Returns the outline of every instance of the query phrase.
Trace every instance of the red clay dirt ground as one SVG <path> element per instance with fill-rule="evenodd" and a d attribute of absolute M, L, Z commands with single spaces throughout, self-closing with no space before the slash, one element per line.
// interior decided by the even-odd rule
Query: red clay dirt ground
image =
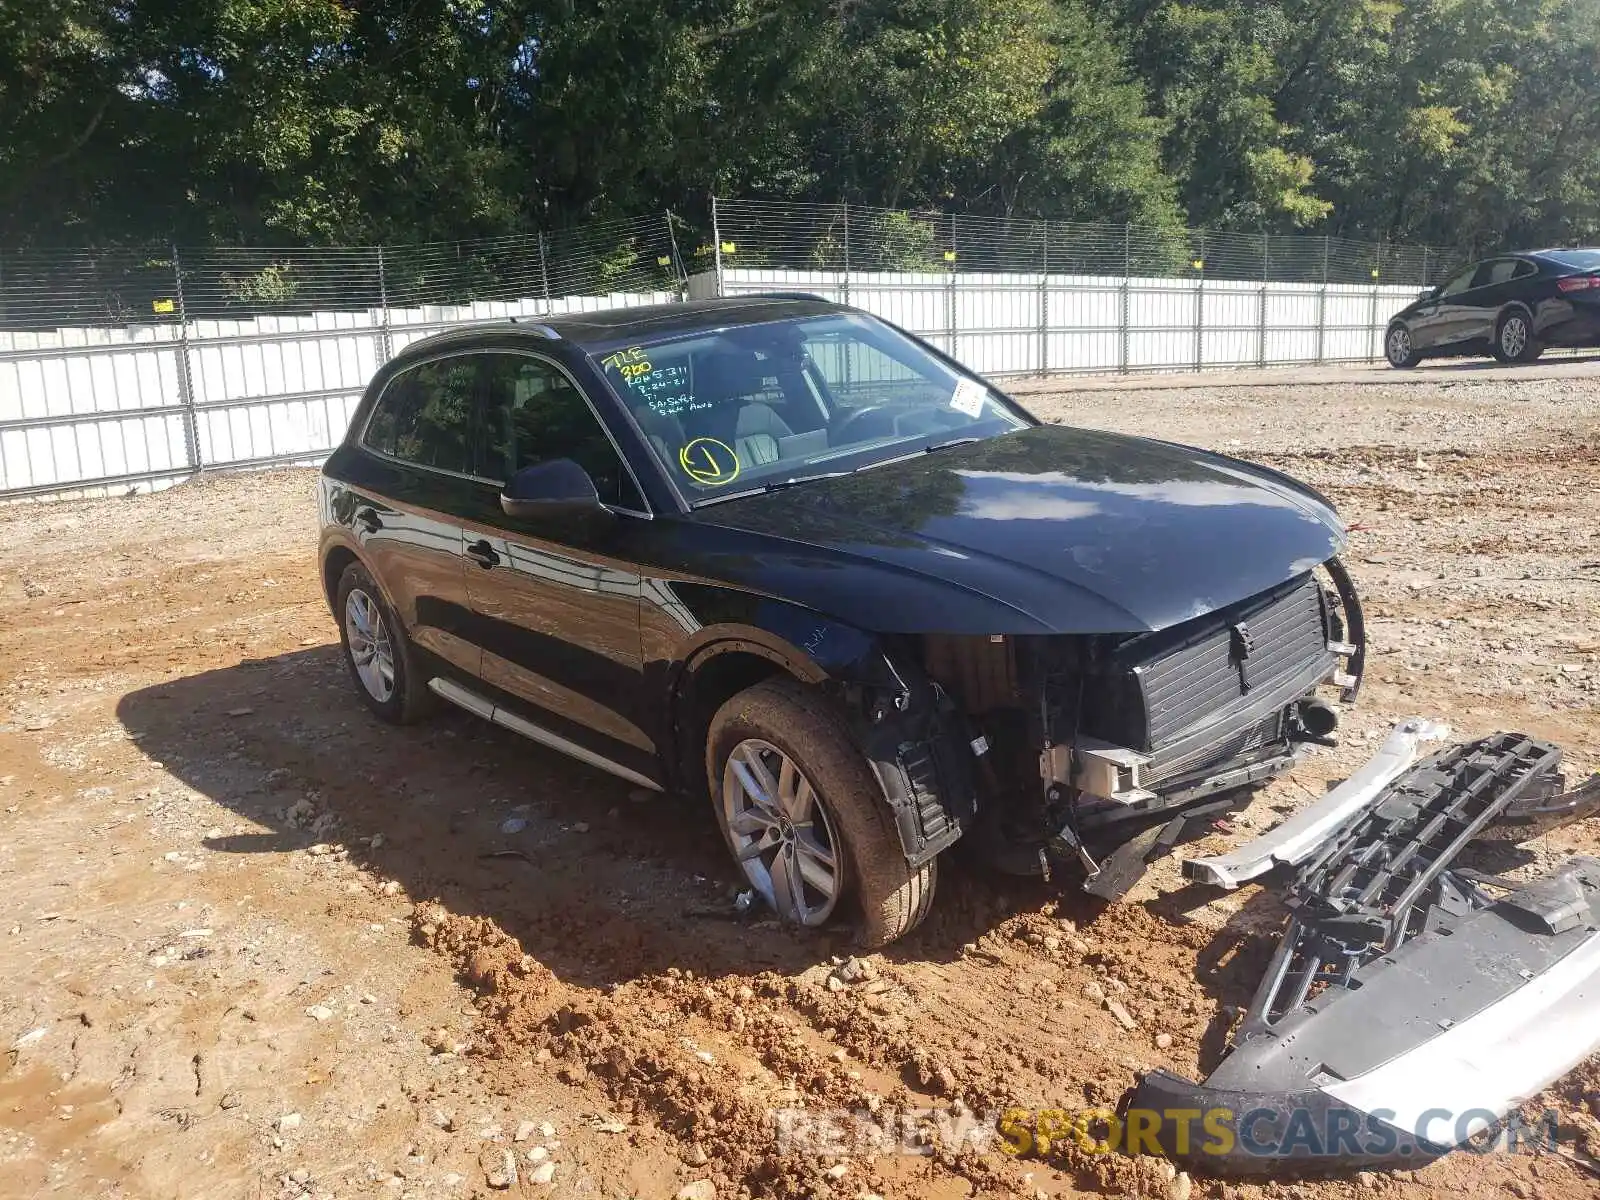
<path fill-rule="evenodd" d="M 460 714 L 401 732 L 372 720 L 353 695 L 315 575 L 311 471 L 219 477 L 157 495 L 0 509 L 0 1047 L 0 1197 L 669 1196 L 701 1180 L 726 1196 L 1382 1196 L 1401 1200 L 1447 1194 L 1594 1197 L 1600 1182 L 1573 1153 L 1448 1157 L 1421 1170 L 1249 1184 L 1173 1177 L 1158 1161 L 1077 1154 L 1017 1159 L 995 1151 L 836 1158 L 780 1154 L 773 1110 L 929 1106 L 1065 1108 L 1110 1104 L 1151 1065 L 1202 1074 L 1222 1053 L 1231 1012 L 1252 990 L 1281 913 L 1272 895 L 1252 886 L 1226 896 L 1187 887 L 1165 862 L 1122 905 L 1101 907 L 1069 886 L 1003 882 L 952 862 L 928 926 L 865 963 L 871 979 L 834 991 L 827 977 L 851 950 L 847 931 L 815 938 L 728 917 L 734 875 L 707 814 L 642 793 Z M 1375 654 L 1342 743 L 1259 794 L 1234 829 L 1201 844 L 1218 851 L 1323 791 L 1411 712 L 1447 718 L 1462 737 L 1514 727 L 1565 745 L 1574 777 L 1595 768 L 1600 652 L 1600 364 L 1541 371 L 1327 372 L 1309 381 L 1192 379 L 1019 387 L 1041 416 L 1201 443 L 1290 470 L 1332 495 L 1355 528 L 1349 562 L 1367 596 Z M 1564 1112 L 1569 1139 L 1599 1129 L 1600 1071 L 1592 1061 L 1542 1099 Z M 1600 845 L 1593 822 L 1523 849 L 1527 866 Z M 1097 998 L 1103 991 L 1124 1002 L 1138 1027 L 1126 1031 Z"/>

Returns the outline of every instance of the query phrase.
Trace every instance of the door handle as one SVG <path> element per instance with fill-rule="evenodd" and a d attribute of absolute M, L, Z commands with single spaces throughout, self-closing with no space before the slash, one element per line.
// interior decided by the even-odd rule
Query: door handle
<path fill-rule="evenodd" d="M 366 532 L 370 534 L 378 532 L 383 528 L 383 523 L 372 507 L 364 507 L 357 510 L 354 515 L 354 522 Z"/>
<path fill-rule="evenodd" d="M 466 547 L 465 555 L 484 569 L 490 569 L 498 565 L 501 560 L 500 556 L 492 547 L 487 540 L 480 540 Z"/>

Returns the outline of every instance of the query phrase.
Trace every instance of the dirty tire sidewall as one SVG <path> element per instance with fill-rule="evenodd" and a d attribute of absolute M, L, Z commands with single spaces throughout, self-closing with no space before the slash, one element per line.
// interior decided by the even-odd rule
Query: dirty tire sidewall
<path fill-rule="evenodd" d="M 381 719 L 394 724 L 410 724 L 434 711 L 433 696 L 418 668 L 417 657 L 385 595 L 364 565 L 352 562 L 341 575 L 336 592 L 336 613 L 345 665 L 352 684 L 363 701 Z M 358 676 L 351 650 L 345 616 L 347 602 L 351 592 L 359 588 L 371 597 L 376 605 L 389 635 L 394 665 L 394 690 L 387 700 L 380 701 L 371 694 Z"/>
<path fill-rule="evenodd" d="M 789 679 L 772 679 L 753 686 L 728 700 L 711 720 L 706 747 L 706 772 L 718 827 L 732 852 L 734 843 L 722 815 L 721 782 L 727 758 L 735 746 L 750 737 L 768 741 L 789 756 L 806 775 L 841 838 L 842 900 L 838 913 L 859 915 L 858 940 L 868 948 L 888 944 L 917 926 L 930 910 L 936 883 L 936 859 L 914 870 L 908 866 L 887 800 L 868 762 L 826 697 Z"/>

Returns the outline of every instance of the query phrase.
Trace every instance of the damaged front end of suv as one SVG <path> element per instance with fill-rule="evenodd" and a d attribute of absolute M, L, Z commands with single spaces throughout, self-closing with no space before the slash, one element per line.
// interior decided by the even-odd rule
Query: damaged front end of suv
<path fill-rule="evenodd" d="M 1314 742 L 1329 743 L 1340 719 L 1335 704 L 1356 698 L 1365 662 L 1365 626 L 1357 590 L 1341 561 L 1346 533 L 1331 504 L 1309 487 L 1268 468 L 1169 443 L 1045 425 L 773 494 L 752 496 L 701 510 L 696 517 L 727 534 L 749 535 L 750 579 L 812 614 L 825 613 L 869 640 L 884 660 L 888 688 L 872 684 L 849 706 L 860 716 L 891 805 L 928 814 L 936 839 L 904 836 L 911 860 L 958 837 L 998 869 L 1021 875 L 1080 874 L 1093 893 L 1114 899 L 1191 827 L 1241 802 L 1247 789 L 1290 768 Z M 816 640 L 811 618 L 798 615 L 771 631 L 802 650 Z M 872 670 L 829 661 L 820 669 L 839 685 L 866 682 Z"/>
<path fill-rule="evenodd" d="M 1263 593 L 1162 630 L 1128 635 L 988 636 L 924 635 L 920 640 L 922 666 L 954 702 L 972 733 L 978 796 L 972 838 L 990 863 L 1010 873 L 1050 875 L 1058 865 L 1081 871 L 1086 891 L 1112 899 L 1124 894 L 1152 859 L 1178 843 L 1195 827 L 1242 802 L 1242 790 L 1282 773 L 1300 761 L 1310 744 L 1330 744 L 1340 718 L 1331 700 L 1353 702 L 1359 689 L 1366 651 L 1361 604 L 1347 570 L 1334 558 Z"/>

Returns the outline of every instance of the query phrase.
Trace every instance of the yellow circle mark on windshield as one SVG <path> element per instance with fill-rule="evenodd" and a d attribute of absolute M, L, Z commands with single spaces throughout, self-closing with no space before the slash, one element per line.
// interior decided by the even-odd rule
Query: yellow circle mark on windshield
<path fill-rule="evenodd" d="M 731 447 L 714 438 L 702 437 L 693 440 L 683 446 L 679 453 L 680 466 L 687 475 L 702 486 L 721 486 L 732 482 L 739 474 L 740 468 L 736 453 Z"/>

